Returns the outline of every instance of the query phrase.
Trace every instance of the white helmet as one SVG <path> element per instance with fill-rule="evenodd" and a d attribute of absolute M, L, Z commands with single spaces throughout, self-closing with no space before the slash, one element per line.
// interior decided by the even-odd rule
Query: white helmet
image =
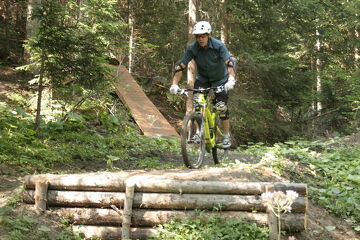
<path fill-rule="evenodd" d="M 207 33 L 210 34 L 212 30 L 211 27 L 210 23 L 206 21 L 200 21 L 198 22 L 194 25 L 192 34 L 203 34 Z"/>

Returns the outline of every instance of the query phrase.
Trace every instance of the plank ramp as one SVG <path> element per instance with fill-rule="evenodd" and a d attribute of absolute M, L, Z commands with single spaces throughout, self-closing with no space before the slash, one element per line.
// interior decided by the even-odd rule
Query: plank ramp
<path fill-rule="evenodd" d="M 119 65 L 116 70 L 115 77 L 116 75 L 116 80 L 114 84 L 116 92 L 119 97 L 128 108 L 137 124 L 144 135 L 150 137 L 179 138 L 178 134 L 157 108 L 150 100 L 146 95 L 142 89 L 124 66 Z"/>

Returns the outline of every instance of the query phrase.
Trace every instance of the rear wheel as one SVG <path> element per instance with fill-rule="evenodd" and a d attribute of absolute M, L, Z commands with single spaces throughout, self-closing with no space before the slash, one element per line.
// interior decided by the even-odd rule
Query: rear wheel
<path fill-rule="evenodd" d="M 212 149 L 212 153 L 213 159 L 215 164 L 219 164 L 219 163 L 228 159 L 229 155 L 229 150 L 227 149 L 225 149 L 219 146 L 217 146 Z"/>
<path fill-rule="evenodd" d="M 203 123 L 201 115 L 197 113 L 193 112 L 187 115 L 186 115 L 183 121 L 181 133 L 181 151 L 184 162 L 187 167 L 192 168 L 200 168 L 203 163 L 206 151 L 203 127 Z"/>

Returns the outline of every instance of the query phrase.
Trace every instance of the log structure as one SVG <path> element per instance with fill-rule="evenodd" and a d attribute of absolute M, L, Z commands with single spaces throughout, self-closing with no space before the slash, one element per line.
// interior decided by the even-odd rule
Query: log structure
<path fill-rule="evenodd" d="M 145 239 L 151 234 L 155 233 L 154 226 L 168 222 L 175 218 L 184 219 L 197 216 L 200 212 L 195 210 L 204 210 L 200 214 L 207 217 L 220 214 L 224 219 L 239 218 L 245 218 L 260 225 L 268 225 L 272 228 L 277 229 L 271 224 L 272 220 L 261 198 L 261 194 L 268 191 L 283 191 L 292 190 L 297 192 L 299 196 L 292 205 L 292 213 L 284 215 L 281 226 L 283 230 L 292 231 L 301 231 L 306 229 L 307 191 L 306 184 L 296 183 L 268 182 L 205 181 L 181 179 L 181 172 L 178 176 L 172 177 L 144 172 L 140 173 L 129 172 L 56 175 L 29 175 L 25 177 L 24 186 L 26 190 L 23 196 L 24 203 L 32 204 L 41 203 L 44 211 L 44 202 L 51 212 L 58 215 L 67 217 L 74 225 L 74 230 L 86 232 L 86 237 L 93 235 L 105 239 L 124 239 L 130 237 L 134 239 Z M 42 192 L 41 202 L 36 200 L 37 192 Z M 47 190 L 40 190 L 41 186 Z"/>
<path fill-rule="evenodd" d="M 267 207 L 263 204 L 259 195 L 239 195 L 217 194 L 185 194 L 163 193 L 135 193 L 133 207 L 138 208 L 161 209 L 177 209 L 184 210 L 189 209 L 196 210 L 194 209 L 204 210 L 202 209 L 212 210 L 215 208 L 226 211 L 256 211 L 265 212 Z M 48 206 L 79 207 L 91 207 L 110 208 L 112 205 L 124 207 L 125 193 L 115 192 L 94 192 L 72 191 L 66 191 L 48 190 Z M 306 198 L 300 197 L 295 200 L 292 206 L 292 212 L 304 212 L 306 208 Z M 27 203 L 34 203 L 34 190 L 28 190 L 24 196 L 24 201 Z"/>

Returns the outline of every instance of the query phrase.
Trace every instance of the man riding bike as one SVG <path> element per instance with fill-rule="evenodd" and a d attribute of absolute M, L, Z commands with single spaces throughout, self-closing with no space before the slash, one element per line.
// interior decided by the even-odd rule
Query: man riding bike
<path fill-rule="evenodd" d="M 193 58 L 197 66 L 197 73 L 194 88 L 202 88 L 215 87 L 224 85 L 226 91 L 215 93 L 215 103 L 216 109 L 219 114 L 221 121 L 221 126 L 224 133 L 222 143 L 223 148 L 228 148 L 231 146 L 230 135 L 230 129 L 229 112 L 227 104 L 229 93 L 228 91 L 234 88 L 236 82 L 235 77 L 235 72 L 234 68 L 236 64 L 236 59 L 231 56 L 224 43 L 210 35 L 212 30 L 210 23 L 206 21 L 199 21 L 194 26 L 192 34 L 195 35 L 196 41 L 192 42 L 187 48 L 181 60 L 175 67 L 175 73 L 172 80 L 172 84 L 169 91 L 173 94 L 177 94 L 179 89 L 178 84 L 182 77 L 182 73 L 185 69 L 186 66 Z"/>

